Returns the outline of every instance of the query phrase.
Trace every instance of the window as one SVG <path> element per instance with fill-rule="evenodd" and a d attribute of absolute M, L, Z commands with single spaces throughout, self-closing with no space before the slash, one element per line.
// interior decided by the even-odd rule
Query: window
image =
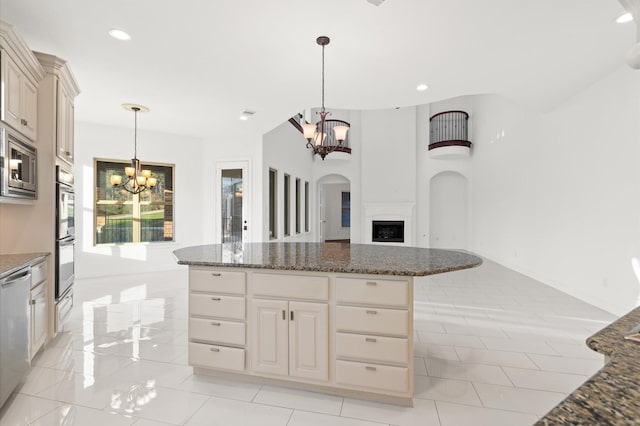
<path fill-rule="evenodd" d="M 300 215 L 300 211 L 301 203 L 300 198 L 301 180 L 298 178 L 296 178 L 295 185 L 295 206 L 296 210 L 295 213 L 295 231 L 298 235 L 301 231 L 300 220 L 301 219 Z"/>
<path fill-rule="evenodd" d="M 342 192 L 341 207 L 341 227 L 350 227 L 350 192 Z"/>
<path fill-rule="evenodd" d="M 284 176 L 284 235 L 289 237 L 290 233 L 290 177 L 287 173 Z"/>
<path fill-rule="evenodd" d="M 273 169 L 269 169 L 269 238 L 273 239 L 277 238 L 277 171 Z"/>
<path fill-rule="evenodd" d="M 305 181 L 305 232 L 309 232 L 309 183 Z"/>
<path fill-rule="evenodd" d="M 152 176 L 157 178 L 157 185 L 153 188 L 136 195 L 131 194 L 120 187 L 113 187 L 110 182 L 110 176 L 116 174 L 124 177 L 124 167 L 130 166 L 129 162 L 115 160 L 111 161 L 95 160 L 95 244 L 112 244 L 169 241 L 174 241 L 173 225 L 174 211 L 173 201 L 174 197 L 174 166 L 169 164 L 156 164 L 149 163 L 140 165 L 152 171 Z"/>

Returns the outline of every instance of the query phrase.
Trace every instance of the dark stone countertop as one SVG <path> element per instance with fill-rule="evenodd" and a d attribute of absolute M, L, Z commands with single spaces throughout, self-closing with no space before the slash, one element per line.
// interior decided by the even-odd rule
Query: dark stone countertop
<path fill-rule="evenodd" d="M 4 254 L 0 255 L 0 279 L 26 266 L 36 263 L 42 259 L 49 255 L 49 253 L 24 253 L 22 254 Z"/>
<path fill-rule="evenodd" d="M 234 250 L 230 245 L 206 245 L 182 248 L 174 251 L 179 264 L 220 267 L 232 267 L 283 270 L 406 276 L 422 276 L 475 267 L 482 263 L 481 258 L 468 253 L 457 251 L 399 246 L 334 243 L 277 243 L 249 243 L 239 246 Z"/>
<path fill-rule="evenodd" d="M 623 336 L 640 323 L 640 306 L 587 339 L 587 347 L 610 358 L 609 362 L 593 376 L 537 422 L 536 425 L 640 425 L 640 342 L 625 340 Z"/>

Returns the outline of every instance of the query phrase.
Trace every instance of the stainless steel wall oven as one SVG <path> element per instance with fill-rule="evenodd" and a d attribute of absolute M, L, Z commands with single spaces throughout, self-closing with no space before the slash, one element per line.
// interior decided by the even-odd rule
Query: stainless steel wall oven
<path fill-rule="evenodd" d="M 55 289 L 56 311 L 56 330 L 58 330 L 71 309 L 73 302 L 74 262 L 75 230 L 74 182 L 73 174 L 57 165 L 56 170 L 57 181 L 56 186 L 57 203 L 56 208 L 56 272 Z"/>

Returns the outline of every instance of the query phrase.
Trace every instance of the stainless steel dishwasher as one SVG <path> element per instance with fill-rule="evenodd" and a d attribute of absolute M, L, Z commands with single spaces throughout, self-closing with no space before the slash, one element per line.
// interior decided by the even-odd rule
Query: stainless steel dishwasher
<path fill-rule="evenodd" d="M 29 266 L 15 272 L 4 278 L 0 279 L 0 408 L 19 383 L 30 366 L 29 348 L 30 336 L 30 314 L 29 305 L 31 274 Z"/>

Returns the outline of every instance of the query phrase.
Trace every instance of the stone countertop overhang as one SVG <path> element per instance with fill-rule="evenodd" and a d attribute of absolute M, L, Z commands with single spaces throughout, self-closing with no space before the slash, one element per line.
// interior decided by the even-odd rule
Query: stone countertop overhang
<path fill-rule="evenodd" d="M 636 425 L 640 424 L 640 343 L 623 339 L 628 331 L 640 323 L 640 306 L 587 339 L 587 346 L 607 357 L 608 361 L 605 366 L 537 422 L 536 425 Z"/>
<path fill-rule="evenodd" d="M 381 275 L 424 276 L 480 266 L 482 259 L 474 255 L 460 251 L 420 248 L 401 246 L 338 243 L 273 243 L 248 243 L 234 248 L 226 245 L 206 245 L 182 248 L 174 251 L 179 264 L 218 267 L 231 267 L 282 270 Z"/>

